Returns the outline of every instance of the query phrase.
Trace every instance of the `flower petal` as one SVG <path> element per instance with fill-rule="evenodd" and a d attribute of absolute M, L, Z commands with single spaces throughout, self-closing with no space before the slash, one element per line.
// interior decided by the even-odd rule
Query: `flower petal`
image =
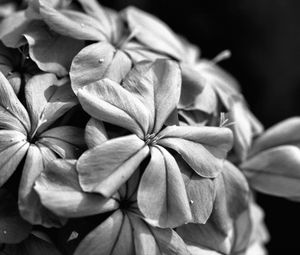
<path fill-rule="evenodd" d="M 33 224 L 37 224 L 49 227 L 57 226 L 61 226 L 64 221 L 59 219 L 58 217 L 50 212 L 41 205 L 39 197 L 33 189 L 34 182 L 40 174 L 44 169 L 44 164 L 41 152 L 37 146 L 32 144 L 29 148 L 27 154 L 25 162 L 22 173 L 19 189 L 18 203 L 21 216 L 29 222 Z"/>
<path fill-rule="evenodd" d="M 126 128 L 136 134 L 142 139 L 147 133 L 148 124 L 149 122 L 148 111 L 142 103 L 129 92 L 116 83 L 108 79 L 104 79 L 86 86 L 79 90 L 78 94 L 78 98 L 84 110 L 94 118 L 119 126 Z"/>
<path fill-rule="evenodd" d="M 14 172 L 26 153 L 29 146 L 29 145 L 30 144 L 23 140 L 20 141 L 19 139 L 14 136 L 15 141 L 7 140 L 8 137 L 3 137 L 7 134 L 6 133 L 5 130 L 1 131 L 0 140 L 1 147 L 2 149 L 0 153 L 0 187 L 7 181 Z M 15 133 L 22 136 L 22 134 L 18 132 L 15 131 Z"/>
<path fill-rule="evenodd" d="M 265 131 L 262 135 L 255 140 L 251 149 L 251 156 L 259 152 L 276 146 L 285 145 L 289 145 L 289 144 L 298 146 L 300 143 L 300 137 L 299 133 L 300 127 L 300 117 L 294 117 L 287 119 L 278 123 Z"/>
<path fill-rule="evenodd" d="M 73 60 L 70 73 L 72 84 L 73 91 L 77 93 L 79 89 L 89 84 L 104 78 L 108 78 L 114 81 L 119 82 L 123 79 L 130 70 L 132 65 L 131 61 L 127 55 L 122 51 L 117 49 L 108 42 L 103 41 L 89 45 L 84 48 L 77 54 Z"/>
<path fill-rule="evenodd" d="M 77 53 L 84 47 L 84 42 L 68 37 L 51 32 L 49 28 L 42 22 L 37 22 L 29 28 L 24 35 L 29 45 L 29 54 L 32 59 L 38 66 L 43 71 L 57 74 L 59 76 L 63 76 L 67 75 L 71 65 L 72 60 Z"/>
<path fill-rule="evenodd" d="M 42 18 L 47 24 L 51 29 L 60 34 L 66 36 L 80 40 L 92 40 L 90 41 L 106 40 L 106 36 L 98 25 L 98 21 L 91 17 L 83 13 L 76 11 L 71 10 L 63 9 L 59 11 L 49 6 L 45 0 L 39 0 L 39 8 L 40 14 Z"/>
<path fill-rule="evenodd" d="M 109 140 L 101 145 L 95 147 L 87 151 L 78 159 L 77 168 L 79 175 L 79 181 L 83 190 L 87 192 L 97 192 L 107 197 L 111 196 L 119 189 L 122 184 L 126 182 L 135 171 L 142 161 L 149 153 L 149 149 L 144 142 L 134 135 L 133 135 L 123 137 Z"/>
<path fill-rule="evenodd" d="M 300 187 L 299 183 L 300 177 L 300 150 L 298 147 L 289 145 L 284 145 L 266 150 L 250 158 L 241 165 L 241 167 L 249 181 L 251 187 L 261 192 L 272 195 L 288 198 L 295 200 L 300 201 Z"/>
<path fill-rule="evenodd" d="M 216 177 L 223 168 L 223 160 L 226 156 L 232 145 L 232 133 L 230 129 L 226 128 L 211 127 L 173 126 L 169 126 L 159 133 L 159 137 L 158 144 L 164 146 L 171 148 L 177 151 L 190 166 L 202 177 Z"/>
<path fill-rule="evenodd" d="M 31 225 L 20 217 L 19 214 L 17 204 L 12 195 L 5 189 L 1 188 L 0 191 L 0 201 L 1 199 L 0 208 L 0 243 L 18 243 L 25 239 L 29 234 L 31 230 Z"/>
<path fill-rule="evenodd" d="M 30 120 L 27 112 L 25 108 L 21 103 L 17 97 L 12 87 L 2 73 L 0 73 L 0 106 L 7 110 L 8 112 L 20 121 L 26 131 L 29 132 L 30 130 Z"/>
<path fill-rule="evenodd" d="M 160 130 L 167 119 L 177 106 L 180 97 L 181 81 L 181 76 L 178 64 L 173 61 L 164 59 L 158 59 L 153 63 L 147 62 L 143 62 L 137 65 L 127 76 L 122 84 L 122 86 L 139 98 L 150 112 L 150 124 L 148 133 L 156 133 Z"/>
<path fill-rule="evenodd" d="M 117 210 L 83 239 L 83 240 L 79 245 L 74 254 L 75 255 L 80 255 L 84 254 L 91 255 L 104 255 L 108 254 L 112 255 L 116 255 L 120 254 L 129 255 L 135 254 L 134 251 L 132 236 L 132 231 L 131 227 L 130 222 L 127 216 L 123 214 L 120 210 Z"/>
<path fill-rule="evenodd" d="M 36 130 L 38 135 L 40 133 L 56 121 L 60 117 L 73 107 L 78 104 L 76 97 L 71 89 L 69 81 L 67 78 L 65 78 L 58 80 L 54 74 L 47 73 L 33 76 L 27 83 L 25 88 L 25 92 L 26 98 L 27 103 L 33 125 L 32 126 L 31 135 L 34 135 Z"/>
<path fill-rule="evenodd" d="M 35 189 L 39 196 L 43 205 L 57 215 L 68 218 L 87 216 L 114 210 L 118 208 L 118 203 L 113 199 L 105 199 L 101 196 L 83 192 L 80 187 L 76 170 L 76 161 L 72 160 L 55 160 L 47 165 L 46 169 L 40 176 L 35 183 L 34 189 Z"/>
<path fill-rule="evenodd" d="M 159 145 L 158 147 L 151 147 L 151 159 L 142 176 L 138 190 L 138 207 L 152 225 L 164 228 L 170 227 L 171 228 L 179 226 L 191 220 L 191 213 L 185 188 L 184 183 L 177 164 L 172 155 Z"/>
<path fill-rule="evenodd" d="M 108 136 L 104 126 L 103 124 L 104 123 L 93 118 L 91 118 L 88 122 L 85 129 L 85 140 L 89 149 L 90 149 L 102 144 L 103 143 L 108 140 Z"/>
<path fill-rule="evenodd" d="M 180 40 L 172 30 L 163 22 L 152 15 L 132 6 L 125 8 L 122 14 L 128 24 L 130 30 L 135 33 L 137 40 L 151 49 L 158 52 L 162 52 L 178 60 L 182 60 L 185 56 L 184 55 L 184 50 Z"/>

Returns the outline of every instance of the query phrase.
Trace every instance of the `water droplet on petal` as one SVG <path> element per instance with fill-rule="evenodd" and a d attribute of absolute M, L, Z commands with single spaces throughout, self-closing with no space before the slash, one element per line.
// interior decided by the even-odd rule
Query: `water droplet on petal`
<path fill-rule="evenodd" d="M 101 57 L 98 61 L 99 63 L 103 63 L 104 61 L 103 57 L 102 59 Z"/>
<path fill-rule="evenodd" d="M 67 241 L 68 242 L 78 238 L 78 234 L 79 236 L 78 232 L 74 231 L 73 230 L 70 236 Z"/>
<path fill-rule="evenodd" d="M 6 235 L 7 233 L 7 231 L 5 230 L 3 230 L 3 234 Z"/>
<path fill-rule="evenodd" d="M 192 200 L 190 200 L 189 203 L 192 204 L 195 202 Z"/>
<path fill-rule="evenodd" d="M 82 23 L 79 25 L 83 28 L 86 26 L 84 25 L 86 24 Z"/>
<path fill-rule="evenodd" d="M 6 107 L 6 110 L 9 110 L 9 107 Z"/>

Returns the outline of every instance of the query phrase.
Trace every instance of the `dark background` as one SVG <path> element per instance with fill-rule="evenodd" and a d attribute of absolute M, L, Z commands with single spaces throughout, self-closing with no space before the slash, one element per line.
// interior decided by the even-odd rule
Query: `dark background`
<path fill-rule="evenodd" d="M 129 5 L 134 5 L 154 14 L 167 23 L 172 29 L 188 38 L 192 42 L 200 47 L 203 57 L 212 58 L 223 50 L 228 49 L 232 51 L 232 58 L 221 63 L 221 65 L 238 79 L 251 109 L 266 128 L 286 118 L 300 114 L 300 0 L 229 0 L 217 1 L 185 0 L 181 1 L 173 0 L 100 0 L 104 5 L 119 9 L 123 8 Z M 300 254 L 298 229 L 300 229 L 300 205 L 283 199 L 262 195 L 258 195 L 258 202 L 264 209 L 266 213 L 266 222 L 271 235 L 271 240 L 267 246 L 270 255 L 285 254 Z"/>

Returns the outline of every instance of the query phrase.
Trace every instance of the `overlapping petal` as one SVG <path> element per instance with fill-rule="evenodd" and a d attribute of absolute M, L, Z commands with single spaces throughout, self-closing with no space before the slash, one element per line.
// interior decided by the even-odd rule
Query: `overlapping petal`
<path fill-rule="evenodd" d="M 192 217 L 184 184 L 178 165 L 172 155 L 165 149 L 159 146 L 155 146 L 151 148 L 151 159 L 141 179 L 138 191 L 138 205 L 143 214 L 148 218 L 152 225 L 163 227 L 175 227 L 190 221 Z"/>
<path fill-rule="evenodd" d="M 102 144 L 103 143 L 108 140 L 108 136 L 104 126 L 103 124 L 104 123 L 93 118 L 91 118 L 88 122 L 85 129 L 85 140 L 88 147 L 90 149 L 97 146 Z"/>

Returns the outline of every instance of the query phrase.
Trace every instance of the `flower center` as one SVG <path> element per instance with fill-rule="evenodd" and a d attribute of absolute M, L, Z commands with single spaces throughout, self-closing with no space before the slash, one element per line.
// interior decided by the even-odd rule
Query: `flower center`
<path fill-rule="evenodd" d="M 145 137 L 144 142 L 145 140 L 146 145 L 152 146 L 156 144 L 158 140 L 158 136 L 157 138 L 156 134 L 147 134 Z"/>

